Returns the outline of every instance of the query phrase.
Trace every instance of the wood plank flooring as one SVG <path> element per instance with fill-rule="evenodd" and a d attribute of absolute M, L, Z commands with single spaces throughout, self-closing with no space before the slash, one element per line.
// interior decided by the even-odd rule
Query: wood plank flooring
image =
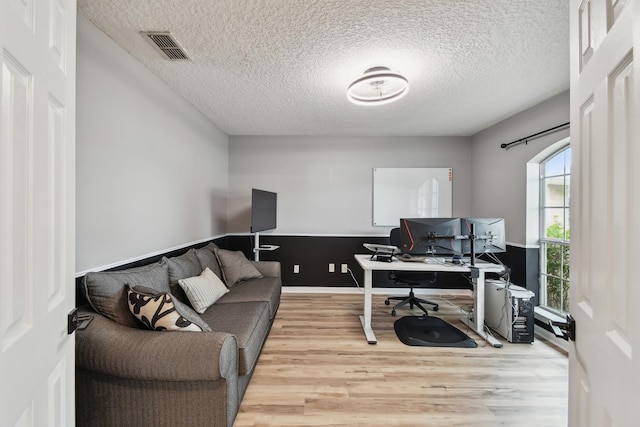
<path fill-rule="evenodd" d="M 567 425 L 567 356 L 543 341 L 537 340 L 532 344 L 512 344 L 504 341 L 504 348 L 492 348 L 471 331 L 467 333 L 478 343 L 478 348 L 467 349 L 406 346 L 398 340 L 393 328 L 394 321 L 404 315 L 420 315 L 417 310 L 399 309 L 396 317 L 391 316 L 389 307 L 384 304 L 385 296 L 374 296 L 372 325 L 378 341 L 376 345 L 367 344 L 358 316 L 363 310 L 362 294 L 285 294 L 278 313 L 233 426 L 473 426 L 544 426 L 563 427 Z M 467 327 L 457 320 L 463 315 L 458 307 L 444 301 L 436 315 L 467 332 Z M 471 305 L 470 298 L 458 296 L 445 298 L 457 305 Z"/>

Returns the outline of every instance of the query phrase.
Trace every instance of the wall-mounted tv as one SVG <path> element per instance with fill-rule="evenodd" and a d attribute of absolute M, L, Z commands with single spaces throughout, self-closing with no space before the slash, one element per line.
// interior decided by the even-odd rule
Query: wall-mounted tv
<path fill-rule="evenodd" d="M 251 220 L 251 233 L 275 229 L 277 226 L 277 193 L 256 189 L 252 189 Z"/>

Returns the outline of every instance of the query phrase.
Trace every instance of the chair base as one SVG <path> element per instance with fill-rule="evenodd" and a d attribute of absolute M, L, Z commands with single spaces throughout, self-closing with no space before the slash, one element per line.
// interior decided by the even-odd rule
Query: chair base
<path fill-rule="evenodd" d="M 428 316 L 428 310 L 421 304 L 428 304 L 433 305 L 432 311 L 438 311 L 439 307 L 437 303 L 427 300 L 416 297 L 413 291 L 410 291 L 409 296 L 405 297 L 389 297 L 385 300 L 385 304 L 389 305 L 391 300 L 397 300 L 401 302 L 392 307 L 391 315 L 396 316 L 396 310 L 401 307 L 409 304 L 411 310 L 415 306 L 424 312 L 424 316 Z"/>

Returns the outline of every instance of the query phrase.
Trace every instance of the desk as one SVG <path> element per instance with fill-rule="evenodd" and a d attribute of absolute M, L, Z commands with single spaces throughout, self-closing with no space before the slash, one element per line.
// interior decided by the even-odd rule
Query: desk
<path fill-rule="evenodd" d="M 411 262 L 405 262 L 394 259 L 390 262 L 372 261 L 370 255 L 356 254 L 355 259 L 364 271 L 364 314 L 360 318 L 367 340 L 369 344 L 376 344 L 377 340 L 371 326 L 372 298 L 372 271 L 422 271 L 471 273 L 471 267 L 463 265 Z M 479 273 L 477 278 L 472 278 L 473 285 L 474 307 L 473 321 L 469 323 L 466 318 L 462 319 L 463 323 L 467 324 L 482 337 L 488 340 L 491 345 L 498 347 L 502 344 L 493 337 L 484 333 L 484 281 L 486 272 L 503 272 L 503 266 L 484 262 L 477 262 L 476 267 Z"/>

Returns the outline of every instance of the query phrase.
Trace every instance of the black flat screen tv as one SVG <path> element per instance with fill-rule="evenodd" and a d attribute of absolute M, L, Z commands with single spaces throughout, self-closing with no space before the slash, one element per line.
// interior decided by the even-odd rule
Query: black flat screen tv
<path fill-rule="evenodd" d="M 277 226 L 277 193 L 256 189 L 252 189 L 251 216 L 251 233 L 275 229 Z"/>

